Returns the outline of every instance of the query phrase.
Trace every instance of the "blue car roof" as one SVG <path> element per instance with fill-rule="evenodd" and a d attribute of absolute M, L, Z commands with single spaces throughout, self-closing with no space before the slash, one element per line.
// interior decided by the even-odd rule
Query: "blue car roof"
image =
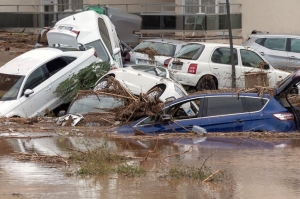
<path fill-rule="evenodd" d="M 185 100 L 192 99 L 201 97 L 205 97 L 220 96 L 227 96 L 229 95 L 234 96 L 238 96 L 237 93 L 211 93 L 209 94 L 199 94 L 191 95 L 177 99 L 173 101 L 166 104 L 166 106 L 167 106 L 178 103 L 182 101 L 187 101 Z M 264 94 L 261 96 L 260 97 L 258 93 L 239 93 L 239 96 L 248 96 L 257 97 L 270 98 L 270 95 L 266 94 Z"/>

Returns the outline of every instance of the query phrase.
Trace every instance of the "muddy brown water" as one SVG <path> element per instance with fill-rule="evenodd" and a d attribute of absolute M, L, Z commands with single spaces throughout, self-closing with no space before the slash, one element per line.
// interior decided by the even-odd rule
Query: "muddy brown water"
<path fill-rule="evenodd" d="M 131 198 L 135 199 L 144 198 L 186 198 L 237 198 L 270 198 L 275 199 L 290 198 L 299 198 L 300 192 L 300 164 L 299 160 L 300 154 L 300 140 L 288 138 L 284 139 L 263 139 L 239 137 L 208 137 L 172 138 L 156 140 L 127 138 L 126 137 L 110 138 L 83 136 L 79 134 L 75 136 L 67 136 L 61 133 L 44 132 L 40 133 L 36 132 L 22 133 L 15 132 L 11 133 L 0 133 L 0 198 Z M 149 156 L 148 162 L 142 161 L 138 163 L 151 170 L 145 177 L 130 178 L 114 174 L 106 176 L 82 177 L 74 175 L 70 176 L 65 174 L 69 167 L 38 162 L 26 162 L 15 160 L 11 153 L 18 152 L 42 155 L 55 155 L 68 156 L 70 148 L 83 150 L 105 145 L 125 155 L 136 157 L 145 157 L 147 153 L 155 148 L 159 153 Z M 188 150 L 190 151 L 179 156 L 185 165 L 199 167 L 206 158 L 212 155 L 206 164 L 211 167 L 212 171 L 225 170 L 226 176 L 223 181 L 204 183 L 200 181 L 183 179 L 179 180 L 172 180 L 158 177 L 157 169 L 162 166 L 158 160 L 175 153 L 181 153 Z M 179 161 L 174 157 L 169 157 L 164 166 Z"/>

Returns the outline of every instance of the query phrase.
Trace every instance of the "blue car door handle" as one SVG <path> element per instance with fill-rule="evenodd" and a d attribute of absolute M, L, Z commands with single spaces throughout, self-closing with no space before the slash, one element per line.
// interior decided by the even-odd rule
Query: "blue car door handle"
<path fill-rule="evenodd" d="M 232 122 L 237 123 L 243 123 L 244 121 L 240 119 L 236 119 L 238 120 L 235 120 Z"/>

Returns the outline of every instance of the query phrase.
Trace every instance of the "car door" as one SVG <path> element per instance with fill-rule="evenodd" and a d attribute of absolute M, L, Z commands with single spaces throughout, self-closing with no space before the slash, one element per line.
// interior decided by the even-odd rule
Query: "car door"
<path fill-rule="evenodd" d="M 242 74 L 241 75 L 245 77 L 245 73 L 247 73 L 254 72 L 252 73 L 259 72 L 263 72 L 267 73 L 268 80 L 267 78 L 266 82 L 263 82 L 264 85 L 259 85 L 262 86 L 270 86 L 274 87 L 275 86 L 277 82 L 277 78 L 275 70 L 273 67 L 267 64 L 268 66 L 269 67 L 261 68 L 259 67 L 262 62 L 265 62 L 265 60 L 258 54 L 254 51 L 250 50 L 242 49 L 240 51 L 242 64 L 244 73 Z M 242 89 L 246 87 L 245 80 L 246 82 L 245 78 L 243 82 L 240 83 L 242 84 L 243 83 Z"/>
<path fill-rule="evenodd" d="M 51 85 L 51 81 L 48 79 L 46 71 L 44 67 L 45 67 L 43 64 L 42 66 L 38 68 L 30 74 L 26 80 L 25 79 L 25 83 L 23 87 L 21 96 L 19 100 L 22 105 L 23 109 L 25 113 L 25 117 L 31 117 L 37 115 L 43 114 L 46 108 L 48 108 L 47 105 L 50 100 L 54 97 L 54 94 Z M 33 93 L 29 96 L 25 96 L 24 93 L 26 89 L 32 89 Z"/>
<path fill-rule="evenodd" d="M 206 97 L 204 103 L 204 107 L 203 116 L 201 119 L 201 127 L 207 130 L 207 132 L 234 132 L 245 131 L 249 130 L 251 123 L 251 117 L 247 111 L 243 97 L 239 97 L 235 95 L 221 95 L 217 96 Z"/>
<path fill-rule="evenodd" d="M 54 93 L 56 89 L 59 85 L 60 83 L 69 78 L 72 77 L 73 74 L 77 72 L 78 68 L 80 64 L 73 62 L 77 59 L 76 57 L 66 56 L 62 56 L 53 59 L 44 64 L 46 65 L 45 66 L 48 71 L 50 75 L 49 79 L 51 83 L 52 86 L 53 96 L 52 100 L 47 102 L 49 103 L 46 105 L 50 108 L 48 109 L 51 110 L 57 107 L 61 103 L 61 99 L 60 99 L 56 97 L 56 93 Z"/>
<path fill-rule="evenodd" d="M 201 127 L 201 119 L 199 115 L 201 111 L 201 104 L 202 98 L 195 99 L 189 100 L 176 104 L 172 106 L 166 110 L 162 117 L 170 117 L 170 120 L 161 121 L 161 116 L 157 117 L 149 117 L 138 124 L 134 128 L 141 131 L 145 133 L 159 133 L 182 132 L 186 132 L 191 131 L 194 125 Z"/>
<path fill-rule="evenodd" d="M 271 63 L 273 67 L 284 67 L 287 65 L 288 59 L 287 60 L 288 54 L 286 50 L 287 46 L 287 38 L 266 38 L 266 39 L 256 50 L 267 60 Z"/>
<path fill-rule="evenodd" d="M 219 88 L 231 88 L 232 86 L 232 68 L 230 52 L 230 48 L 224 47 L 219 47 L 214 50 L 211 56 L 210 61 L 210 68 L 213 74 L 217 77 L 219 85 Z M 233 50 L 235 67 L 236 75 L 236 81 L 237 87 L 241 87 L 242 86 L 240 82 L 243 81 L 240 79 L 244 77 L 241 76 L 242 71 L 239 65 L 237 50 L 235 47 Z"/>
<path fill-rule="evenodd" d="M 288 53 L 287 54 L 288 59 L 287 60 L 287 65 L 288 69 L 292 70 L 296 70 L 300 65 L 300 38 L 291 38 L 290 41 L 290 48 Z"/>

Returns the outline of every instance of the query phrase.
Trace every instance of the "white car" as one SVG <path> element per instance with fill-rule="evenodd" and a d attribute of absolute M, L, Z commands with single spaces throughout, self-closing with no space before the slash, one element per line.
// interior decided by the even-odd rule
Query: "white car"
<path fill-rule="evenodd" d="M 49 44 L 59 46 L 34 49 L 27 52 L 17 57 L 0 67 L 0 117 L 32 117 L 45 114 L 46 109 L 50 111 L 61 105 L 63 101 L 57 97 L 55 91 L 59 84 L 70 77 L 81 69 L 86 67 L 92 63 L 101 61 L 97 56 L 94 48 L 86 50 L 84 46 L 78 44 L 76 40 L 77 36 L 77 33 L 65 30 L 58 30 L 47 33 Z M 63 45 L 59 41 L 64 41 Z"/>
<path fill-rule="evenodd" d="M 209 43 L 195 42 L 191 42 L 182 48 L 169 63 L 168 68 L 174 75 L 177 81 L 183 85 L 195 87 L 198 90 L 211 90 L 225 88 L 231 88 L 232 82 L 231 78 L 232 70 L 230 48 L 228 44 Z M 277 83 L 290 74 L 289 72 L 275 69 L 269 64 L 267 60 L 254 50 L 250 48 L 246 48 L 242 46 L 233 46 L 233 50 L 236 74 L 236 84 L 237 88 L 245 88 L 245 72 L 252 72 L 263 71 L 267 73 L 269 81 L 268 85 L 271 87 L 275 87 Z M 256 67 L 262 62 L 267 62 L 262 70 Z"/>
<path fill-rule="evenodd" d="M 167 66 L 167 61 L 177 53 L 183 46 L 187 44 L 186 42 L 181 41 L 177 40 L 163 39 L 151 39 L 149 40 L 145 40 L 143 41 L 132 50 L 130 52 L 126 54 L 125 58 L 125 62 L 129 62 L 137 64 L 142 64 L 160 66 Z M 151 49 L 152 50 L 148 54 L 144 52 Z M 156 55 L 151 58 L 151 57 L 153 53 L 157 53 L 157 55 Z M 149 58 L 149 54 L 151 55 Z"/>
<path fill-rule="evenodd" d="M 149 96 L 157 96 L 163 102 L 176 99 L 187 95 L 187 93 L 183 87 L 179 83 L 172 79 L 173 77 L 165 67 L 145 66 L 141 66 L 138 65 L 134 66 L 130 66 L 125 68 L 112 70 L 100 78 L 96 83 L 94 89 L 95 91 L 100 90 L 107 87 L 108 76 L 113 76 L 117 80 L 126 88 L 135 95 L 139 95 L 141 93 L 148 93 Z"/>
<path fill-rule="evenodd" d="M 69 16 L 58 21 L 50 32 L 54 29 L 55 30 L 64 29 L 76 31 L 79 33 L 77 38 L 78 42 L 84 45 L 94 47 L 99 57 L 104 61 L 110 63 L 112 68 L 122 68 L 123 66 L 122 58 L 121 53 L 121 43 L 118 37 L 115 27 L 111 21 L 108 16 L 99 14 L 92 10 L 82 12 Z"/>

